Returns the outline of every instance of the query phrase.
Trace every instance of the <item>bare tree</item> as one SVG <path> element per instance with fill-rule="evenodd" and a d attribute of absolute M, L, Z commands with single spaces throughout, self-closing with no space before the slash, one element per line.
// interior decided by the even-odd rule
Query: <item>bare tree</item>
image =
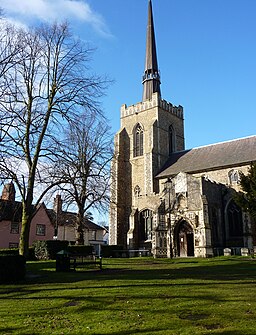
<path fill-rule="evenodd" d="M 18 54 L 20 50 L 19 37 L 19 33 L 16 32 L 14 27 L 6 22 L 2 17 L 0 23 L 0 39 L 1 43 L 0 44 L 0 78 L 4 79 L 3 78 L 6 74 L 12 68 L 15 63 L 15 58 Z M 4 80 L 0 80 L 0 96 L 3 96 L 5 93 L 6 85 L 4 85 Z M 0 9 L 0 18 L 2 13 L 1 8 Z"/>
<path fill-rule="evenodd" d="M 75 123 L 71 123 L 66 138 L 64 148 L 63 143 L 60 149 L 63 150 L 56 165 L 54 166 L 53 171 L 54 178 L 66 182 L 60 186 L 66 203 L 73 204 L 77 209 L 76 234 L 76 243 L 81 245 L 84 244 L 84 220 L 91 209 L 95 208 L 99 211 L 107 210 L 109 201 L 109 196 L 108 192 L 110 179 L 110 161 L 113 155 L 112 147 L 112 136 L 110 133 L 110 129 L 104 118 L 97 119 L 95 116 L 84 116 Z"/>
<path fill-rule="evenodd" d="M 48 190 L 58 183 L 48 176 L 46 181 L 40 171 L 46 166 L 51 165 L 56 158 L 58 148 L 55 144 L 62 136 L 64 129 L 71 120 L 78 117 L 79 113 L 86 108 L 88 113 L 100 114 L 98 100 L 107 84 L 106 80 L 94 75 L 89 75 L 87 65 L 93 50 L 82 45 L 80 41 L 73 38 L 69 31 L 68 25 L 64 23 L 43 26 L 39 28 L 26 31 L 12 32 L 9 46 L 18 51 L 13 58 L 9 60 L 9 67 L 0 78 L 0 85 L 4 93 L 0 97 L 0 129 L 1 135 L 0 160 L 0 177 L 4 180 L 13 180 L 17 187 L 21 197 L 22 205 L 22 225 L 19 249 L 21 255 L 27 255 L 28 249 L 30 225 L 33 213 L 33 203 L 36 199 L 35 206 L 40 202 Z M 0 41 L 2 49 L 5 46 Z M 35 195 L 35 190 L 40 193 Z"/>

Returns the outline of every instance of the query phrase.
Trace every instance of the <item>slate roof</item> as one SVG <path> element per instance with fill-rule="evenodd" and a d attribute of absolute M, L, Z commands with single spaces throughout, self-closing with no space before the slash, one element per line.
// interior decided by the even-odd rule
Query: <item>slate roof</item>
<path fill-rule="evenodd" d="M 256 135 L 244 138 L 210 145 L 173 153 L 164 166 L 162 170 L 156 177 L 159 178 L 163 178 L 177 174 L 180 172 L 193 173 L 214 170 L 227 167 L 239 166 L 256 162 Z"/>

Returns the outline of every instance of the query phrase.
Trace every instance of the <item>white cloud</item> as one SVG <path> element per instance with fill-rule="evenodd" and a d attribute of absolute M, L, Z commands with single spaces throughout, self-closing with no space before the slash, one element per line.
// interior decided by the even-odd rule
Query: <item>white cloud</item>
<path fill-rule="evenodd" d="M 4 11 L 5 15 L 9 18 L 14 19 L 20 22 L 24 22 L 26 20 L 33 20 L 46 21 L 61 20 L 68 19 L 68 21 L 74 20 L 78 20 L 82 22 L 86 22 L 92 26 L 97 32 L 103 35 L 111 35 L 107 26 L 103 18 L 100 14 L 95 12 L 85 0 L 0 0 L 0 6 Z"/>

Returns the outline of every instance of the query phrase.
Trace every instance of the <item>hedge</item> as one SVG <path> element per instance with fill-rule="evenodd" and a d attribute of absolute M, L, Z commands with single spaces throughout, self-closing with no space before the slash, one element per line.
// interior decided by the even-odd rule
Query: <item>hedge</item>
<path fill-rule="evenodd" d="M 68 246 L 67 251 L 71 253 L 72 254 L 81 254 L 87 256 L 85 255 L 90 255 L 92 254 L 94 250 L 93 246 L 89 245 L 70 245 L 72 246 Z"/>
<path fill-rule="evenodd" d="M 120 254 L 124 249 L 122 245 L 102 245 L 101 248 L 101 256 L 105 258 L 114 257 L 120 257 Z"/>
<path fill-rule="evenodd" d="M 67 250 L 69 241 L 49 240 L 45 241 L 37 241 L 34 243 L 35 255 L 36 258 L 42 260 L 56 259 L 56 255 L 59 251 L 63 250 Z"/>
<path fill-rule="evenodd" d="M 0 256 L 3 255 L 18 255 L 19 253 L 19 249 L 17 248 L 10 248 L 6 249 L 0 249 Z M 32 261 L 36 259 L 35 256 L 34 251 L 34 247 L 29 247 L 29 254 L 27 260 Z"/>
<path fill-rule="evenodd" d="M 26 270 L 26 260 L 24 256 L 18 255 L 7 255 L 1 254 L 0 257 L 0 282 L 13 282 L 21 280 L 25 278 Z"/>

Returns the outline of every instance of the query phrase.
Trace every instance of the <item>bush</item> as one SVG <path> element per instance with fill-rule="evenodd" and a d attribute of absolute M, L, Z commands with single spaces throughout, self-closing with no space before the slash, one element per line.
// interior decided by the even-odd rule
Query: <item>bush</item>
<path fill-rule="evenodd" d="M 124 250 L 123 246 L 119 245 L 102 245 L 101 248 L 101 256 L 105 258 L 112 257 L 122 257 L 120 256 L 122 252 Z"/>
<path fill-rule="evenodd" d="M 67 251 L 71 253 L 72 254 L 81 254 L 86 256 L 87 255 L 92 255 L 92 254 L 94 250 L 93 246 L 89 245 L 71 245 L 73 246 L 68 246 Z"/>
<path fill-rule="evenodd" d="M 26 260 L 24 256 L 7 254 L 5 255 L 0 255 L 0 282 L 13 282 L 21 280 L 25 278 L 26 270 Z"/>
<path fill-rule="evenodd" d="M 43 260 L 56 259 L 56 255 L 59 251 L 63 250 L 67 250 L 68 246 L 68 241 L 50 240 L 46 241 L 36 241 L 34 244 L 34 249 L 35 257 L 38 259 Z"/>

